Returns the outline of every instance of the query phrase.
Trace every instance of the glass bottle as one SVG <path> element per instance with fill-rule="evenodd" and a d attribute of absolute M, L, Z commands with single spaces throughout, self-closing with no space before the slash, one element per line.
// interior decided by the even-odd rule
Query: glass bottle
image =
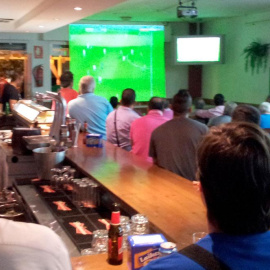
<path fill-rule="evenodd" d="M 111 223 L 110 228 L 108 234 L 108 263 L 112 265 L 118 265 L 122 264 L 123 260 L 123 247 L 122 249 L 123 241 L 123 233 L 122 228 L 120 222 L 120 212 L 119 205 L 115 203 L 114 205 L 113 203 L 113 210 L 111 216 Z"/>

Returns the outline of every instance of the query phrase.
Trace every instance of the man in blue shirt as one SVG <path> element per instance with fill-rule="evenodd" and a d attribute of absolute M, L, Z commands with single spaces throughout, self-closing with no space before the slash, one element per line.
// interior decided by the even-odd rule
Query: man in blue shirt
<path fill-rule="evenodd" d="M 258 269 L 263 270 L 270 269 L 270 234 L 269 230 L 270 224 L 270 138 L 256 124 L 240 122 L 226 124 L 212 129 L 202 142 L 198 150 L 198 177 L 200 181 L 200 190 L 207 208 L 207 215 L 210 234 L 196 243 L 195 250 L 200 250 L 191 256 L 183 251 L 162 258 L 149 263 L 143 270 L 159 270 L 164 269 L 168 270 L 189 269 L 195 270 L 208 269 Z M 217 268 L 206 266 L 208 258 L 213 258 L 222 265 Z"/>
<path fill-rule="evenodd" d="M 108 115 L 113 109 L 111 105 L 108 100 L 103 97 L 95 95 L 94 91 L 96 84 L 94 78 L 91 76 L 86 76 L 81 78 L 79 85 L 79 90 L 81 95 L 80 95 L 75 99 L 71 100 L 68 105 L 69 113 L 71 117 L 75 119 L 82 124 L 82 128 L 85 121 L 87 122 L 87 128 L 88 132 L 98 134 L 102 134 L 104 140 L 106 140 L 106 119 Z"/>

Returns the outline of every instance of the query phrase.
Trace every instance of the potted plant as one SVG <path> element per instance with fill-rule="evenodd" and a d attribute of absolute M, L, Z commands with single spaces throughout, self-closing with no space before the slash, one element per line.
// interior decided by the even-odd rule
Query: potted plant
<path fill-rule="evenodd" d="M 261 68 L 263 68 L 265 72 L 265 70 L 267 66 L 268 56 L 268 51 L 270 44 L 261 44 L 260 42 L 256 42 L 254 41 L 244 49 L 243 53 L 245 54 L 245 58 L 246 62 L 245 64 L 246 70 L 247 72 L 250 66 L 252 73 L 254 73 L 255 68 L 257 72 L 258 73 Z"/>

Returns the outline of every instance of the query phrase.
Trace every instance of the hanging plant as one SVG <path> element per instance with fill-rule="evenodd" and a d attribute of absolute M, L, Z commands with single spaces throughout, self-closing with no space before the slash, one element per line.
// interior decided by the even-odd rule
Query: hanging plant
<path fill-rule="evenodd" d="M 250 45 L 245 48 L 243 52 L 245 55 L 245 62 L 246 60 L 245 67 L 245 68 L 247 72 L 250 66 L 252 73 L 254 73 L 255 68 L 257 72 L 258 73 L 261 68 L 263 68 L 265 72 L 267 66 L 268 56 L 268 51 L 270 44 L 262 44 L 258 42 L 252 42 Z"/>

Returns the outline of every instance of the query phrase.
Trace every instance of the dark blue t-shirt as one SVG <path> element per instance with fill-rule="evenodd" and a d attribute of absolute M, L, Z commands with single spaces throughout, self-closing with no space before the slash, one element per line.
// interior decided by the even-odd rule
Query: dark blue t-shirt
<path fill-rule="evenodd" d="M 211 234 L 200 240 L 197 244 L 212 253 L 229 267 L 234 270 L 270 270 L 270 232 L 266 232 L 261 234 L 240 236 L 232 236 L 220 233 Z M 201 270 L 205 269 L 188 258 L 178 253 L 173 254 L 151 262 L 141 270 Z"/>

